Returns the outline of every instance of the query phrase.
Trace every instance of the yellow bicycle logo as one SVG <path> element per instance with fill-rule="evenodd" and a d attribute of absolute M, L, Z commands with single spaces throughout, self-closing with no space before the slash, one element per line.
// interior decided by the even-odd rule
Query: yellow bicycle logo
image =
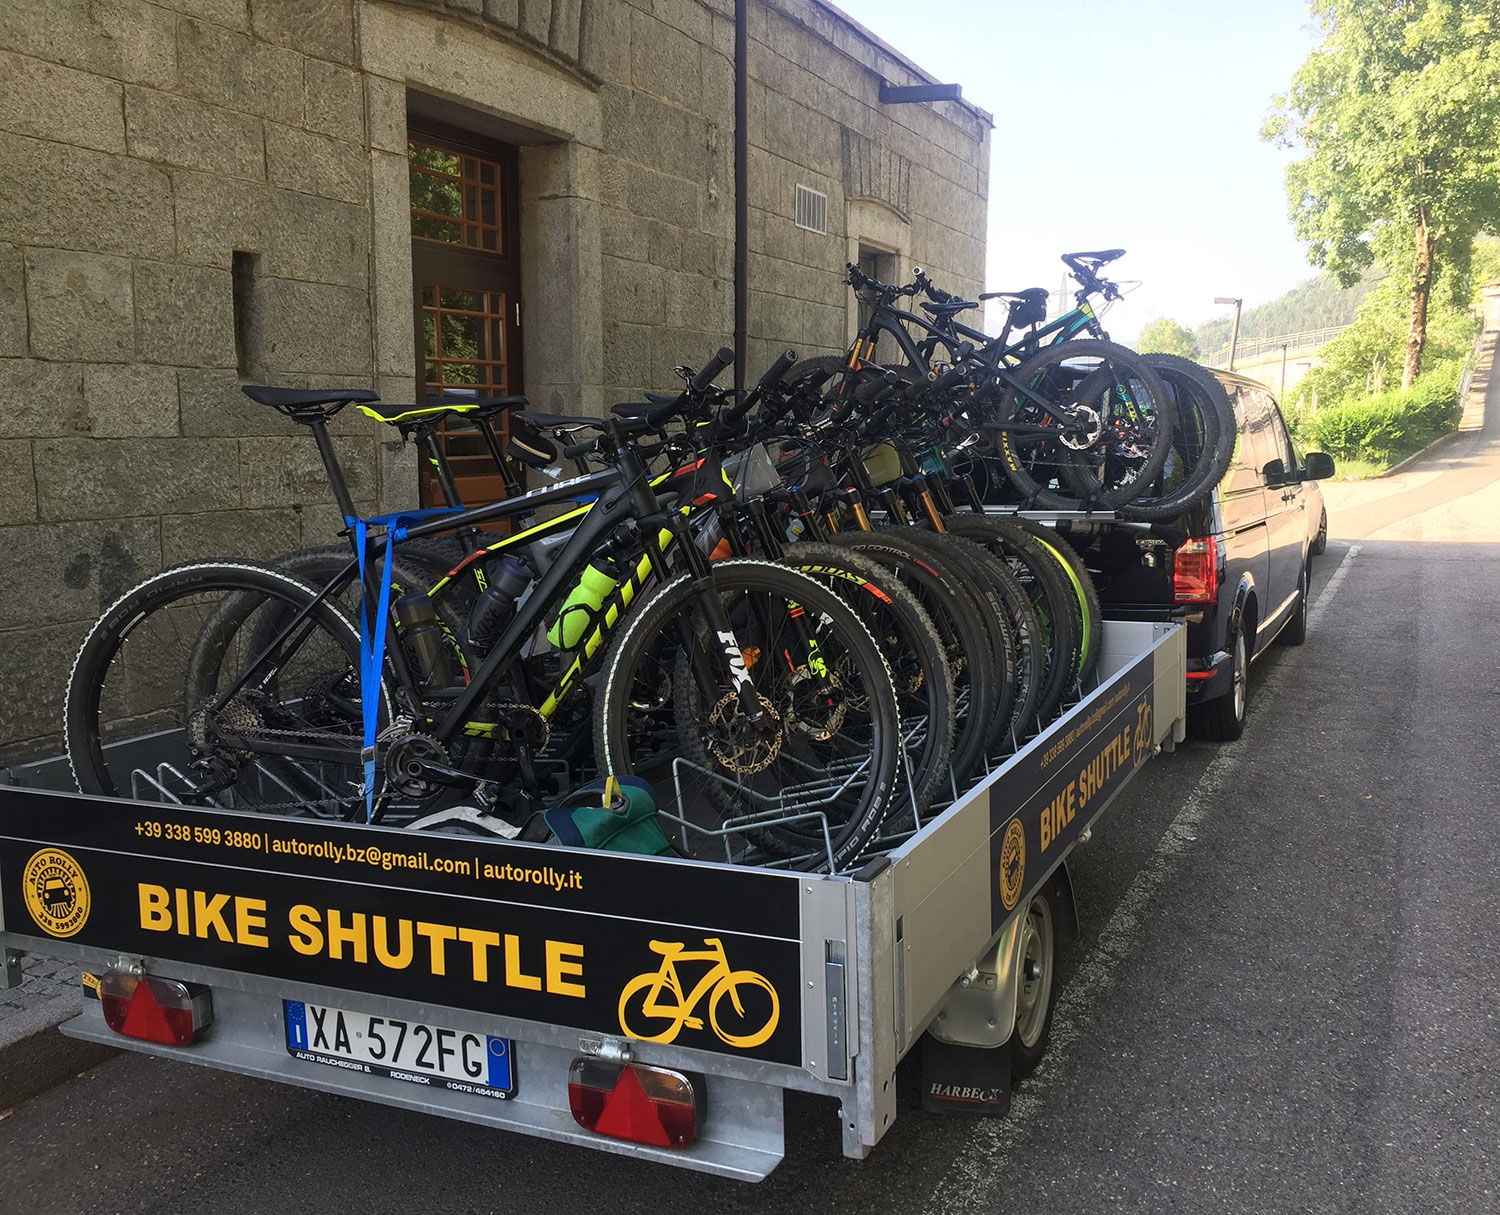
<path fill-rule="evenodd" d="M 1152 706 L 1149 700 L 1144 699 L 1137 705 L 1137 721 L 1133 738 L 1133 764 L 1138 767 L 1149 755 L 1153 744 L 1152 731 Z"/>
<path fill-rule="evenodd" d="M 704 938 L 705 950 L 687 950 L 684 943 L 651 941 L 650 950 L 663 956 L 657 972 L 638 975 L 625 985 L 619 1001 L 619 1024 L 626 1035 L 637 1040 L 671 1044 L 684 1028 L 702 1030 L 703 1018 L 692 1014 L 708 998 L 708 1022 L 719 1039 L 731 1047 L 748 1050 L 769 1040 L 779 1022 L 779 1000 L 775 988 L 762 974 L 748 970 L 731 970 L 720 938 Z M 711 966 L 686 995 L 677 968 L 680 963 L 709 962 Z M 727 1017 L 724 1002 L 727 997 L 733 1010 L 733 1020 Z"/>

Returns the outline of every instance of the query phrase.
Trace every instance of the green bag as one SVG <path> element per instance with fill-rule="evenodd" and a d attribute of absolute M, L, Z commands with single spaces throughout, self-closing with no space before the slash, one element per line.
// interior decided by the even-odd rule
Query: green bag
<path fill-rule="evenodd" d="M 576 804 L 548 809 L 543 816 L 554 837 L 563 845 L 646 855 L 672 855 L 675 851 L 659 825 L 657 798 L 650 784 L 637 777 L 610 778 L 606 776 L 575 792 Z M 607 791 L 612 781 L 615 787 L 612 798 Z"/>

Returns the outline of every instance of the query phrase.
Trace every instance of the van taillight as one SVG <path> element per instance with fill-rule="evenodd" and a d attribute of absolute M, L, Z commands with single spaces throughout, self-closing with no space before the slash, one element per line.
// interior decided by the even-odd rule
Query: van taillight
<path fill-rule="evenodd" d="M 1174 595 L 1177 603 L 1213 603 L 1218 598 L 1218 549 L 1216 539 L 1210 538 L 1189 540 L 1176 549 L 1174 563 Z"/>

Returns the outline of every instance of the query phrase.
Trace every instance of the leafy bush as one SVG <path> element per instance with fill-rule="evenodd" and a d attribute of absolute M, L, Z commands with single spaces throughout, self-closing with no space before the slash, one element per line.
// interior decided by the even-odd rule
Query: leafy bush
<path fill-rule="evenodd" d="M 1452 430 L 1463 413 L 1456 394 L 1463 364 L 1457 359 L 1433 365 L 1409 390 L 1395 390 L 1372 397 L 1349 400 L 1312 411 L 1303 401 L 1291 411 L 1288 419 L 1298 443 L 1306 448 L 1324 451 L 1338 459 L 1366 458 L 1377 462 L 1394 463 Z"/>

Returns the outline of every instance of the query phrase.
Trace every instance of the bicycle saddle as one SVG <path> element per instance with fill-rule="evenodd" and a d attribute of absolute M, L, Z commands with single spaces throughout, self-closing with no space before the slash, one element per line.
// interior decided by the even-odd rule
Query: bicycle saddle
<path fill-rule="evenodd" d="M 530 405 L 527 397 L 518 395 L 492 398 L 443 398 L 422 404 L 360 404 L 360 410 L 368 416 L 385 423 L 399 425 L 425 419 L 435 419 L 446 414 L 453 414 L 488 419 L 511 409 Z"/>
<path fill-rule="evenodd" d="M 965 310 L 978 307 L 978 302 L 958 299 L 943 302 L 922 302 L 921 307 L 926 311 L 935 316 L 950 316 Z"/>
<path fill-rule="evenodd" d="M 242 385 L 242 391 L 255 402 L 277 409 L 296 421 L 306 422 L 331 417 L 349 403 L 380 401 L 375 391 L 360 389 L 299 390 L 261 385 Z"/>
<path fill-rule="evenodd" d="M 1066 261 L 1071 260 L 1091 263 L 1097 268 L 1124 255 L 1127 250 L 1121 249 L 1098 251 L 1085 251 L 1066 254 L 1062 255 L 1062 260 Z"/>
<path fill-rule="evenodd" d="M 555 414 L 535 412 L 530 410 L 512 415 L 516 418 L 536 426 L 569 429 L 577 427 L 588 427 L 597 428 L 602 425 L 604 419 L 597 417 Z"/>
<path fill-rule="evenodd" d="M 1047 300 L 1049 293 L 1045 288 L 1033 287 L 1014 292 L 1008 291 L 997 291 L 982 294 L 979 298 L 985 300 L 996 298 L 1003 298 L 1021 301 L 1043 302 Z"/>

